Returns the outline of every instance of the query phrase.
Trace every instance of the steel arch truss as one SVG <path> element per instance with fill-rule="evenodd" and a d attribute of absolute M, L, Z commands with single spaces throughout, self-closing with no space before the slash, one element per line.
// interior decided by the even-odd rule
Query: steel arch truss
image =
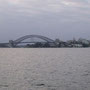
<path fill-rule="evenodd" d="M 55 41 L 44 36 L 36 35 L 27 35 L 25 36 L 24 36 L 14 41 L 15 44 L 17 44 L 21 42 L 26 39 L 36 37 L 34 38 L 39 38 L 46 41 L 51 43 Z"/>

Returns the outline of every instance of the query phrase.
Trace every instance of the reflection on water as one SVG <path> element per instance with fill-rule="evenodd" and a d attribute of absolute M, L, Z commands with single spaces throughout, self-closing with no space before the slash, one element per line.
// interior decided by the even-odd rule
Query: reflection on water
<path fill-rule="evenodd" d="M 12 49 L 8 48 L 10 49 L 0 49 L 0 90 L 90 90 L 90 50 L 88 49 L 60 49 L 56 48 L 50 49 L 49 48 L 45 49 L 41 48 L 43 49 Z"/>

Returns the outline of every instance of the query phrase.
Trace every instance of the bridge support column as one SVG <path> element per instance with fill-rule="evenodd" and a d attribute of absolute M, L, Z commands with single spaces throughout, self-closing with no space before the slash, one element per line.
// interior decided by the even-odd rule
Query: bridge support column
<path fill-rule="evenodd" d="M 13 40 L 9 40 L 9 46 L 10 48 L 15 47 L 14 42 Z"/>

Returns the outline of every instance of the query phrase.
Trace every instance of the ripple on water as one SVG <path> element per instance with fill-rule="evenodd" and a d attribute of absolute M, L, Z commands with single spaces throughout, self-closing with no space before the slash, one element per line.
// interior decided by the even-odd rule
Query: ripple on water
<path fill-rule="evenodd" d="M 9 87 L 9 85 L 0 85 L 0 88 L 5 87 Z"/>

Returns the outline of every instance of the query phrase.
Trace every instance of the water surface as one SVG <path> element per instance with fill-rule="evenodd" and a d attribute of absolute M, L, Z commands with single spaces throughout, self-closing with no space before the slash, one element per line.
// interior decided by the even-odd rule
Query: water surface
<path fill-rule="evenodd" d="M 85 49 L 74 49 L 55 48 L 45 48 L 47 49 L 41 48 L 23 49 L 12 49 L 8 48 L 10 49 L 0 49 L 0 90 L 90 90 L 90 50 L 89 48 Z"/>

